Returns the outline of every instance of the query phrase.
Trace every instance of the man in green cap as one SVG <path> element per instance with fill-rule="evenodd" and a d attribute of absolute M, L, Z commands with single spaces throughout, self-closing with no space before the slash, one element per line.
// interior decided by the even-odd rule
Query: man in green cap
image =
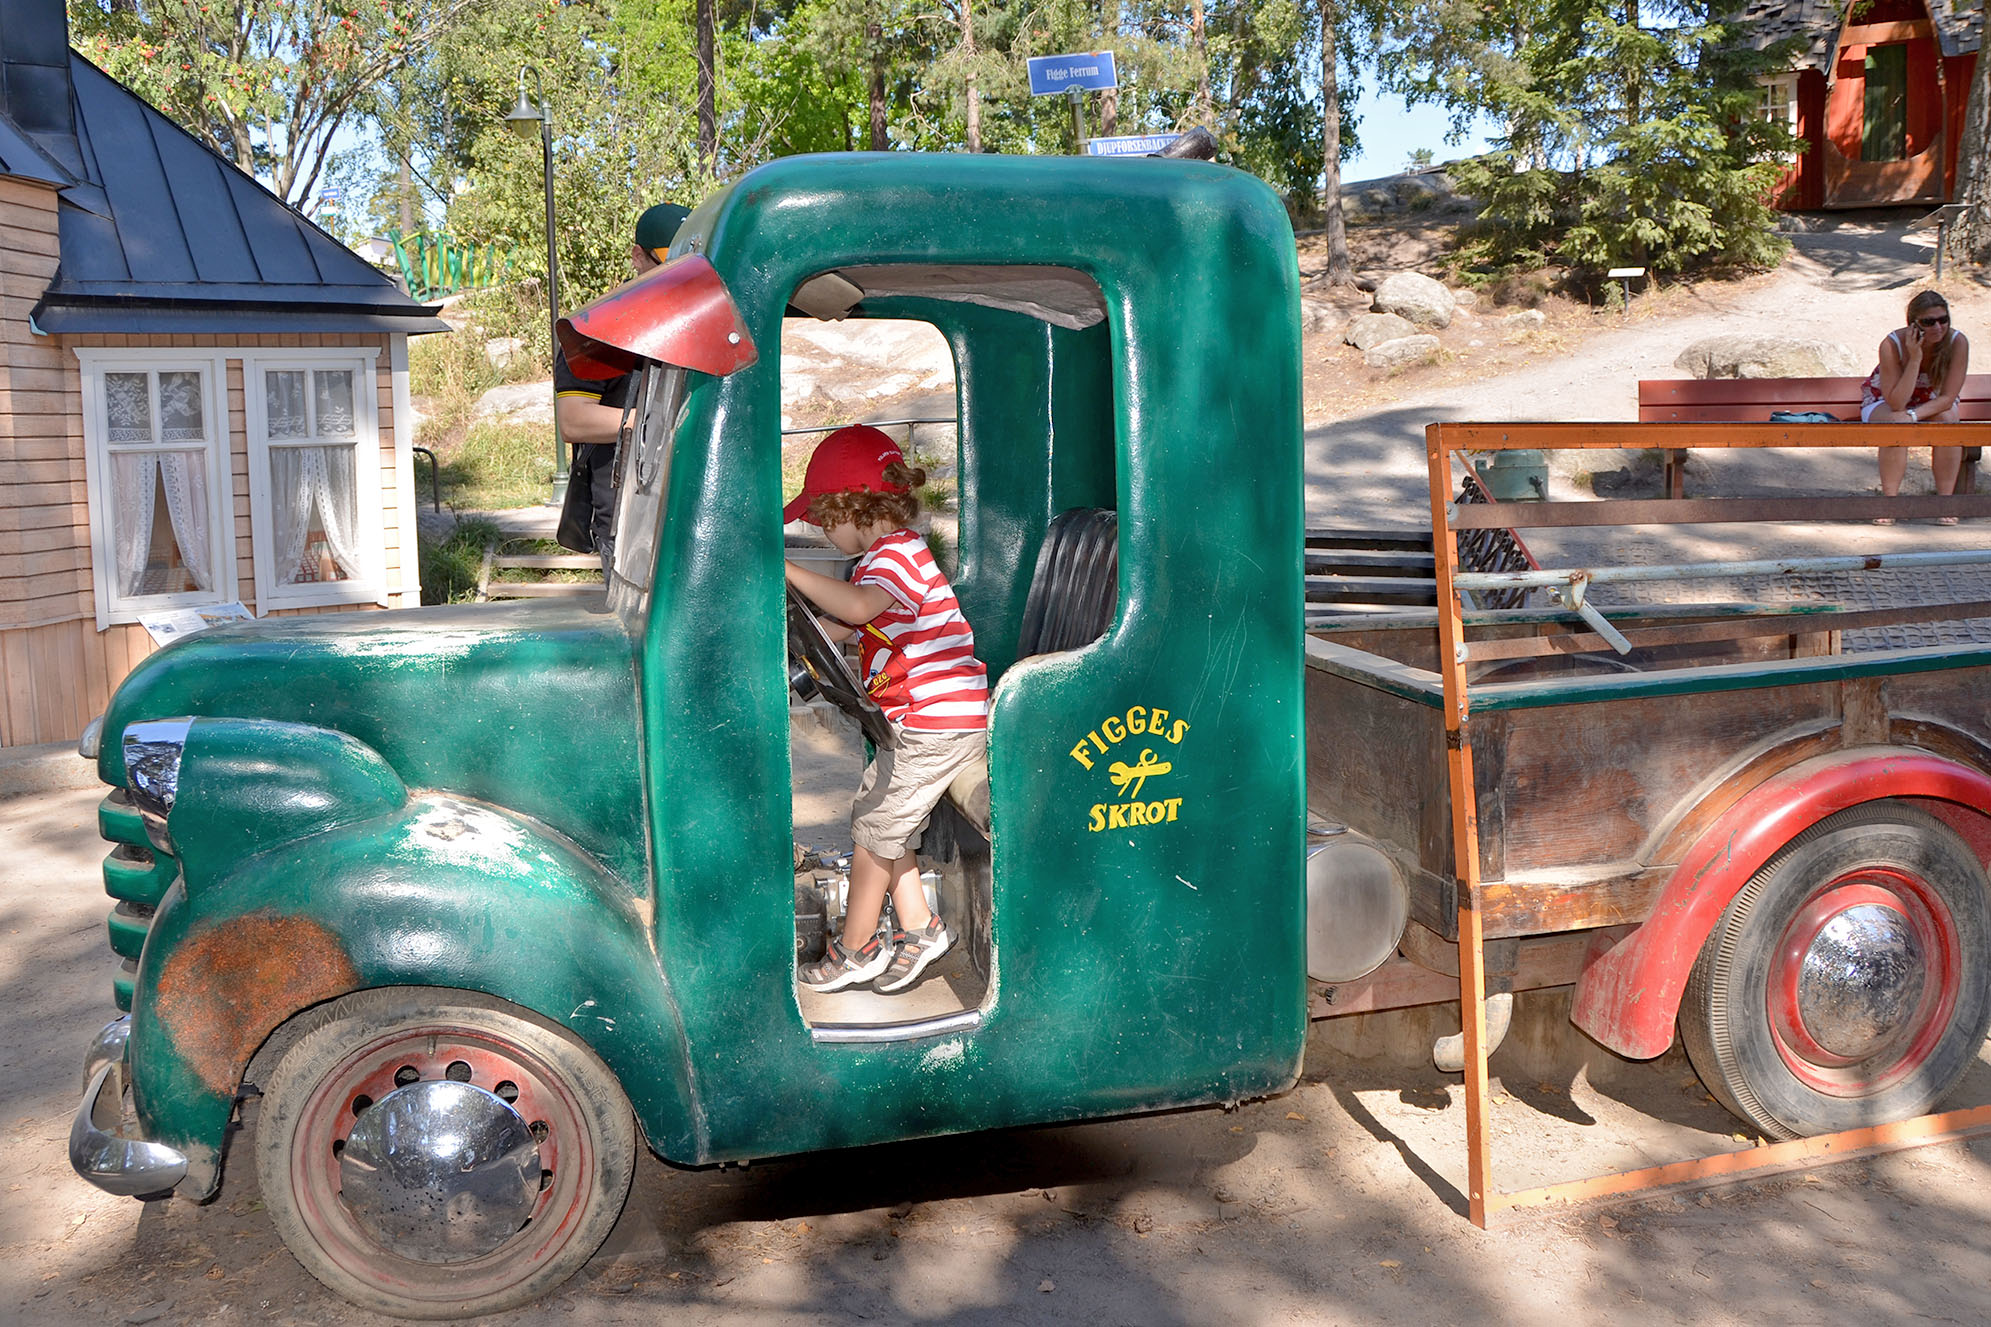
<path fill-rule="evenodd" d="M 638 375 L 634 372 L 604 382 L 581 380 L 569 370 L 563 353 L 556 347 L 554 374 L 556 416 L 561 433 L 572 450 L 567 493 L 556 536 L 562 546 L 578 552 L 599 552 L 606 577 L 612 560 L 613 482 L 615 447 Z M 676 232 L 690 212 L 677 204 L 663 203 L 648 208 L 638 217 L 629 256 L 635 275 L 640 276 L 662 264 Z"/>

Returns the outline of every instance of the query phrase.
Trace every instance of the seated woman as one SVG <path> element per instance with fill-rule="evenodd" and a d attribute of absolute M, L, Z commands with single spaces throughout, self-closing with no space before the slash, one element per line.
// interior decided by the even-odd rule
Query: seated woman
<path fill-rule="evenodd" d="M 1968 339 L 1951 327 L 1948 302 L 1938 291 L 1924 290 L 1907 304 L 1907 324 L 1887 334 L 1880 343 L 1877 366 L 1863 385 L 1861 421 L 1877 423 L 1958 422 L 1956 403 L 1968 377 Z M 1931 465 L 1938 494 L 1954 493 L 1963 459 L 1961 447 L 1933 447 Z M 1904 447 L 1879 448 L 1879 471 L 1883 496 L 1897 496 L 1906 471 L 1907 453 Z M 1939 517 L 1940 524 L 1956 524 L 1956 516 Z M 1892 524 L 1893 517 L 1880 517 L 1875 524 Z"/>

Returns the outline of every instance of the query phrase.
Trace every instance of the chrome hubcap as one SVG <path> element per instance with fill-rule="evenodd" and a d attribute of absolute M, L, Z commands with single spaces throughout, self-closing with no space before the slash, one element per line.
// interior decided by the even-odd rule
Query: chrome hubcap
<path fill-rule="evenodd" d="M 526 1122 L 506 1100 L 469 1083 L 438 1079 L 400 1086 L 367 1108 L 354 1123 L 339 1157 L 343 1201 L 355 1220 L 388 1251 L 417 1262 L 446 1263 L 464 1262 L 493 1252 L 516 1234 L 532 1212 L 542 1186 L 538 1144 Z"/>
<path fill-rule="evenodd" d="M 1797 984 L 1797 1008 L 1805 1030 L 1825 1051 L 1856 1061 L 1872 1054 L 1909 1023 L 1921 1003 L 1927 971 L 1921 944 L 1909 920 L 1893 908 L 1867 902 L 1839 912 L 1820 928 L 1803 956 Z"/>

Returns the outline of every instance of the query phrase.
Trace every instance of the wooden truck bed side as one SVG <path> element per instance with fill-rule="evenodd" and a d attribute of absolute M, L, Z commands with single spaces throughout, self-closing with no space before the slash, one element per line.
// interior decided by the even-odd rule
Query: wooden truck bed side
<path fill-rule="evenodd" d="M 1814 756 L 1865 746 L 1912 746 L 1991 772 L 1991 647 L 1965 647 L 1790 659 L 1785 635 L 1785 657 L 1477 685 L 1472 722 L 1484 931 L 1489 938 L 1541 935 L 1642 921 L 1682 855 L 1714 819 L 1761 781 Z M 1456 902 L 1438 675 L 1340 642 L 1324 632 L 1310 637 L 1306 683 L 1309 809 L 1381 842 L 1410 880 L 1413 919 L 1445 938 L 1456 937 Z"/>

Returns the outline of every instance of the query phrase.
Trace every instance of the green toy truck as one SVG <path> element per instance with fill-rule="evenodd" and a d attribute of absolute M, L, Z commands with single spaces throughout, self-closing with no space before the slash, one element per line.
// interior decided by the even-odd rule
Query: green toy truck
<path fill-rule="evenodd" d="M 671 262 L 573 318 L 569 358 L 603 373 L 647 363 L 621 475 L 616 549 L 605 609 L 548 601 L 224 624 L 159 651 L 129 676 L 86 745 L 112 791 L 101 808 L 120 1018 L 92 1046 L 70 1153 L 80 1174 L 115 1194 L 213 1196 L 240 1101 L 259 1095 L 253 1157 L 271 1218 L 302 1265 L 355 1303 L 404 1317 L 467 1317 L 530 1301 L 585 1263 L 618 1219 L 641 1145 L 681 1166 L 1263 1097 L 1296 1081 L 1311 1006 L 1380 1008 L 1371 972 L 1442 969 L 1452 930 L 1442 723 L 1428 685 L 1431 631 L 1307 634 L 1296 251 L 1281 203 L 1250 176 L 1204 162 L 847 154 L 776 161 L 708 199 L 677 236 Z M 959 782 L 922 846 L 966 943 L 951 974 L 899 998 L 797 991 L 798 928 L 824 926 L 822 891 L 796 869 L 790 687 L 862 709 L 834 655 L 784 608 L 779 357 L 784 317 L 921 319 L 946 337 L 958 371 L 960 527 L 955 586 L 994 684 L 986 770 Z M 1566 973 L 1606 1044 L 1650 1056 L 1669 1043 L 1687 974 L 1728 899 L 1667 930 L 1663 955 L 1627 930 L 1660 910 L 1724 814 L 1862 743 L 1875 758 L 1781 821 L 1762 858 L 1853 802 L 1915 798 L 1890 824 L 1947 883 L 1845 901 L 1884 930 L 1900 897 L 1940 979 L 1881 991 L 1834 1055 L 1828 1097 L 1859 1099 L 1844 1066 L 1886 1051 L 1891 1084 L 1983 1037 L 1986 1018 L 1982 660 L 1959 656 L 1974 714 L 1929 717 L 1912 789 L 1889 783 L 1911 758 L 1870 706 L 1843 728 L 1832 682 L 1766 673 L 1756 686 L 1820 699 L 1681 733 L 1701 763 L 1665 762 L 1667 799 L 1618 792 L 1607 844 L 1558 832 L 1572 812 L 1536 777 L 1559 770 L 1531 713 L 1555 721 L 1589 676 L 1517 700 L 1478 777 L 1501 787 L 1501 758 L 1534 761 L 1508 794 L 1483 877 L 1512 877 L 1490 981 L 1500 994 L 1529 984 L 1531 944 L 1589 955 Z M 1670 1008 L 1626 1014 L 1625 982 L 1674 980 Z M 1581 895 L 1585 908 L 1524 907 L 1520 885 Z M 1721 1090 L 1757 1101 L 1745 1071 Z M 1884 1103 L 1912 1114 L 1928 1092 Z"/>

